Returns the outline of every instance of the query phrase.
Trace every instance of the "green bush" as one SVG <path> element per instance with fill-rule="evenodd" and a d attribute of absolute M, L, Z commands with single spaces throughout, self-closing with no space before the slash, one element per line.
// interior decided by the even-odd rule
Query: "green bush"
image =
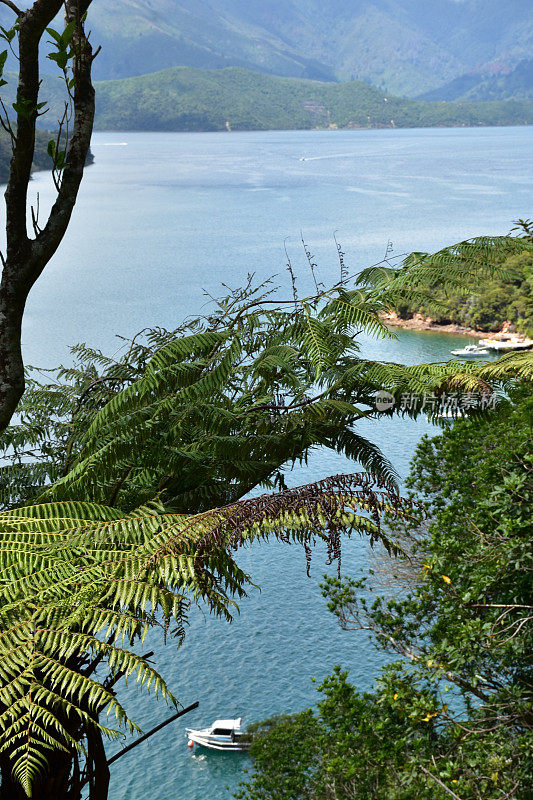
<path fill-rule="evenodd" d="M 451 796 L 467 800 L 530 800 L 533 735 L 533 628 L 531 617 L 533 554 L 530 543 L 533 496 L 531 433 L 533 402 L 528 389 L 519 390 L 483 421 L 461 420 L 437 438 L 425 438 L 416 452 L 409 485 L 423 496 L 428 518 L 414 525 L 417 543 L 412 580 L 402 593 L 369 599 L 373 578 L 328 579 L 323 587 L 331 609 L 346 630 L 370 630 L 377 645 L 397 658 L 382 671 L 372 692 L 359 693 L 339 666 L 319 688 L 321 698 L 316 708 L 284 719 L 256 738 L 251 749 L 256 769 L 237 795 L 240 800 L 445 800 Z"/>
<path fill-rule="evenodd" d="M 470 286 L 471 296 L 455 291 L 446 293 L 435 285 L 428 295 L 428 301 L 438 301 L 439 309 L 436 313 L 433 303 L 426 305 L 418 300 L 414 302 L 403 301 L 397 305 L 396 311 L 401 318 L 408 318 L 417 313 L 431 317 L 437 324 L 447 324 L 452 323 L 486 332 L 499 330 L 504 322 L 508 321 L 514 324 L 517 330 L 527 335 L 533 335 L 533 255 L 528 251 L 508 258 L 503 265 L 506 271 L 506 276 L 492 279 L 479 284 Z"/>

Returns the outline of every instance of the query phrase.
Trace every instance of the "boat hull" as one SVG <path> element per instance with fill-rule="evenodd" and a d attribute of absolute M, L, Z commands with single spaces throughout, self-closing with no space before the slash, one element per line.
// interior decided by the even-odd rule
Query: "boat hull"
<path fill-rule="evenodd" d="M 451 351 L 454 356 L 459 358 L 468 359 L 477 359 L 482 358 L 486 356 L 490 356 L 492 354 L 487 350 L 481 350 L 477 352 L 467 352 L 459 350 L 455 351 Z"/>
<path fill-rule="evenodd" d="M 198 745 L 206 748 L 219 751 L 236 752 L 241 752 L 249 750 L 249 743 L 237 740 L 225 739 L 217 737 L 205 736 L 192 731 L 187 734 L 189 740 Z"/>

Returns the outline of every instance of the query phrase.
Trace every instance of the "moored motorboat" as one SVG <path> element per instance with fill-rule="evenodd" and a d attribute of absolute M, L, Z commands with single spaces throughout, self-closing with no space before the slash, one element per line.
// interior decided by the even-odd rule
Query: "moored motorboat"
<path fill-rule="evenodd" d="M 452 355 L 463 358 L 477 358 L 481 356 L 490 355 L 490 352 L 486 348 L 475 345 L 468 345 L 464 348 L 451 351 Z"/>
<path fill-rule="evenodd" d="M 206 748 L 222 751 L 244 751 L 249 749 L 250 741 L 242 729 L 242 718 L 235 719 L 223 719 L 215 720 L 209 728 L 199 729 L 186 728 L 186 733 L 190 747 L 196 744 Z"/>

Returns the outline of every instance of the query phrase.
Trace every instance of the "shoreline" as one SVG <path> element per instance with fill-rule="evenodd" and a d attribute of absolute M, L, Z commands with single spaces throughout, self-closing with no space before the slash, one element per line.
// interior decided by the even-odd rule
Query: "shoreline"
<path fill-rule="evenodd" d="M 96 122 L 92 133 L 118 133 L 122 134 L 137 133 L 181 134 L 200 133 L 228 133 L 235 134 L 279 132 L 320 132 L 373 131 L 384 130 L 388 131 L 397 130 L 442 130 L 500 128 L 533 127 L 533 122 L 500 122 L 488 123 L 484 121 L 479 123 L 469 123 L 465 122 L 430 124 L 425 125 L 416 123 L 411 125 L 395 124 L 356 125 L 358 124 L 299 127 L 230 127 L 222 126 L 218 127 L 184 128 L 178 127 L 171 129 L 163 127 L 130 127 L 101 126 Z"/>
<path fill-rule="evenodd" d="M 504 326 L 499 330 L 487 332 L 454 323 L 443 324 L 435 323 L 430 317 L 424 317 L 420 314 L 414 314 L 412 318 L 404 319 L 400 317 L 394 312 L 382 312 L 380 315 L 381 320 L 386 324 L 392 327 L 420 332 L 431 332 L 465 336 L 480 339 L 490 340 L 489 339 L 518 343 L 530 342 L 531 341 L 521 334 L 505 330 Z"/>

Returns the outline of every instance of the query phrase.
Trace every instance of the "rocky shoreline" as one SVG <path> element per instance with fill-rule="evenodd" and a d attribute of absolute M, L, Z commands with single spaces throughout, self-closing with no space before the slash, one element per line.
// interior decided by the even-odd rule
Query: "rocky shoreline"
<path fill-rule="evenodd" d="M 452 323 L 448 324 L 441 324 L 437 323 L 429 317 L 425 317 L 421 314 L 417 313 L 410 318 L 402 318 L 393 312 L 380 314 L 382 321 L 391 326 L 406 329 L 418 331 L 432 331 L 442 333 L 456 334 L 484 338 L 488 338 L 493 336 L 498 332 L 490 333 L 484 332 L 471 328 Z"/>
<path fill-rule="evenodd" d="M 526 338 L 517 333 L 512 328 L 514 327 L 509 323 L 504 323 L 500 330 L 489 332 L 480 331 L 473 328 L 458 325 L 453 323 L 447 324 L 438 324 L 429 317 L 425 317 L 419 313 L 414 314 L 413 317 L 405 319 L 400 317 L 394 312 L 380 314 L 382 321 L 389 326 L 418 331 L 430 331 L 455 335 L 462 335 L 487 340 L 492 339 L 523 344 L 528 343 L 533 346 L 533 341 Z"/>

